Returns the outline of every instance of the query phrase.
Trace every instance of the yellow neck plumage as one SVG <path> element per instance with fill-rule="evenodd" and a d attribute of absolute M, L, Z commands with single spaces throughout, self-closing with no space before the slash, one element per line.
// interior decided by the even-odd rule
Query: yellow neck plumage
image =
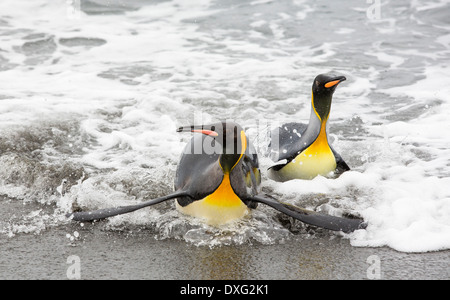
<path fill-rule="evenodd" d="M 243 217 L 249 213 L 249 209 L 234 192 L 231 186 L 229 174 L 225 174 L 221 184 L 219 186 L 214 192 L 203 199 L 195 201 L 185 207 L 181 207 L 176 201 L 177 208 L 184 213 L 191 216 L 203 219 L 210 225 L 220 225 Z"/>
<path fill-rule="evenodd" d="M 234 192 L 231 186 L 230 179 L 230 174 L 231 170 L 235 167 L 242 158 L 246 150 L 247 146 L 247 140 L 244 131 L 241 131 L 240 135 L 241 141 L 241 150 L 239 158 L 229 171 L 224 171 L 224 176 L 222 182 L 216 190 L 211 194 L 205 198 L 205 202 L 209 204 L 218 206 L 223 207 L 227 207 L 239 205 L 242 202 L 238 196 Z"/>
<path fill-rule="evenodd" d="M 311 179 L 319 175 L 325 176 L 336 169 L 336 162 L 335 157 L 329 145 L 326 130 L 328 115 L 323 120 L 314 107 L 314 98 L 312 98 L 312 107 L 316 115 L 320 121 L 320 130 L 318 135 L 312 144 L 298 155 L 289 163 L 281 169 L 282 176 L 288 179 Z"/>

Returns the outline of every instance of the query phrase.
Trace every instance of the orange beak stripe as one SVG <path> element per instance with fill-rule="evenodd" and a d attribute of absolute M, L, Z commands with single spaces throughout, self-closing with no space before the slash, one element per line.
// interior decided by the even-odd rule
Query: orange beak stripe
<path fill-rule="evenodd" d="M 325 86 L 326 88 L 330 88 L 330 87 L 334 86 L 340 82 L 340 80 L 334 80 L 336 81 L 331 81 L 326 83 Z"/>
<path fill-rule="evenodd" d="M 192 132 L 196 132 L 201 133 L 203 134 L 212 136 L 217 137 L 218 135 L 218 133 L 214 131 L 210 130 L 192 130 Z"/>

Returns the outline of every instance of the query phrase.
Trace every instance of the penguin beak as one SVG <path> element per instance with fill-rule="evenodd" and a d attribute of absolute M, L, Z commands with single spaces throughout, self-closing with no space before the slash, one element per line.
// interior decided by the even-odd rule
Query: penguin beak
<path fill-rule="evenodd" d="M 326 88 L 330 88 L 334 86 L 335 86 L 341 82 L 346 80 L 346 77 L 342 76 L 338 76 L 340 77 L 337 77 L 333 80 L 326 83 L 325 86 Z"/>
<path fill-rule="evenodd" d="M 191 126 L 187 126 L 181 127 L 177 129 L 177 132 L 196 132 L 211 136 L 216 137 L 218 136 L 218 133 L 216 131 L 208 129 L 202 128 L 204 127 L 200 125 L 200 126 L 193 125 Z"/>

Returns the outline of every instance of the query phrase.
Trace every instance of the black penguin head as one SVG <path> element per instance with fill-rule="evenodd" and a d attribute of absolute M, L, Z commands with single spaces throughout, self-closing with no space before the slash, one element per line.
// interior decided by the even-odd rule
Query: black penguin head
<path fill-rule="evenodd" d="M 238 124 L 233 122 L 220 122 L 208 125 L 197 125 L 181 127 L 176 131 L 180 132 L 184 132 L 188 131 L 201 133 L 210 137 L 210 143 L 204 141 L 202 147 L 207 149 L 203 149 L 203 153 L 216 154 L 220 154 L 219 162 L 224 172 L 230 172 L 237 164 L 241 159 L 247 148 L 247 138 L 242 127 Z"/>
<path fill-rule="evenodd" d="M 320 120 L 324 121 L 328 118 L 330 111 L 332 99 L 332 96 L 336 88 L 339 83 L 346 80 L 346 77 L 342 76 L 338 76 L 330 74 L 319 74 L 314 80 L 312 87 L 312 104 L 315 111 Z"/>

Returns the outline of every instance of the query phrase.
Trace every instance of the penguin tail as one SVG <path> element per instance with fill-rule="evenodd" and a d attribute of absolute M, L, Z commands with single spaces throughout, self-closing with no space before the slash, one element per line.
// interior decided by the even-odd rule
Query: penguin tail
<path fill-rule="evenodd" d="M 349 233 L 359 229 L 365 229 L 368 224 L 361 219 L 355 219 L 343 218 L 319 213 L 312 211 L 290 204 L 280 202 L 268 195 L 260 195 L 262 194 L 253 196 L 248 199 L 252 201 L 262 203 L 271 207 L 304 223 L 312 225 L 334 231 L 342 231 L 346 233 Z"/>
<path fill-rule="evenodd" d="M 84 222 L 99 220 L 122 214 L 129 213 L 142 208 L 160 203 L 168 200 L 173 199 L 178 197 L 189 196 L 186 192 L 182 191 L 178 191 L 168 195 L 154 199 L 149 200 L 135 205 L 124 206 L 116 207 L 101 209 L 93 211 L 81 212 L 75 212 L 67 214 L 66 213 L 66 217 L 70 218 L 75 221 Z"/>

